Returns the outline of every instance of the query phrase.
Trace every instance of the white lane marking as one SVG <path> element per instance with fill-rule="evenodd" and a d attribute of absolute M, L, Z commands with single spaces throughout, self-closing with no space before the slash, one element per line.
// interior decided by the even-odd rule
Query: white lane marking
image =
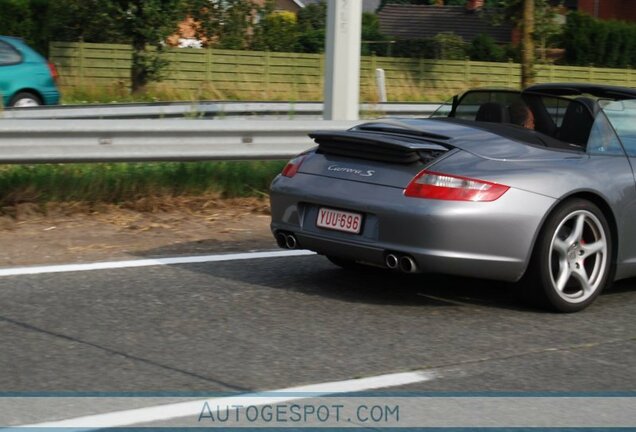
<path fill-rule="evenodd" d="M 415 372 L 395 373 L 363 378 L 293 387 L 265 392 L 262 397 L 257 393 L 251 393 L 229 397 L 223 397 L 183 402 L 80 417 L 64 420 L 44 423 L 16 426 L 20 428 L 74 428 L 72 432 L 87 431 L 104 428 L 122 427 L 188 417 L 198 419 L 205 402 L 210 406 L 260 406 L 331 395 L 372 390 L 418 383 L 435 379 L 436 375 L 430 372 L 414 371 Z M 276 397 L 275 393 L 283 393 Z"/>
<path fill-rule="evenodd" d="M 114 269 L 181 264 L 201 263 L 272 258 L 289 257 L 311 255 L 316 253 L 306 250 L 284 250 L 280 251 L 255 252 L 179 257 L 118 261 L 77 264 L 20 267 L 0 269 L 0 277 L 5 276 L 28 275 L 54 273 L 88 271 L 110 269 Z"/>

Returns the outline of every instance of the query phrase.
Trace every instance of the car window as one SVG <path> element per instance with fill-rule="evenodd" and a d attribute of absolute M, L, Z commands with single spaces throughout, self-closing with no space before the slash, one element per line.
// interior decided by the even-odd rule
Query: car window
<path fill-rule="evenodd" d="M 636 100 L 624 100 L 622 101 L 607 101 L 602 104 L 603 111 L 615 130 L 629 156 L 636 157 L 636 123 L 634 120 L 636 117 Z"/>
<path fill-rule="evenodd" d="M 553 97 L 542 97 L 541 99 L 544 107 L 554 123 L 555 127 L 561 127 L 565 113 L 570 103 L 568 99 Z"/>
<path fill-rule="evenodd" d="M 431 114 L 430 118 L 440 118 L 438 117 L 444 118 L 449 116 L 452 110 L 453 100 L 455 98 L 451 98 L 438 107 L 433 114 Z"/>
<path fill-rule="evenodd" d="M 601 113 L 596 116 L 590 134 L 587 145 L 587 150 L 590 154 L 613 155 L 624 155 L 624 154 L 620 141 L 606 116 Z"/>
<path fill-rule="evenodd" d="M 456 109 L 454 117 L 458 119 L 476 121 L 479 109 L 485 104 L 498 104 L 506 108 L 515 104 L 523 103 L 520 95 L 518 92 L 508 91 L 470 91 L 462 97 Z"/>
<path fill-rule="evenodd" d="M 0 41 L 0 65 L 6 65 L 18 63 L 21 61 L 21 56 L 17 50 L 7 43 Z"/>

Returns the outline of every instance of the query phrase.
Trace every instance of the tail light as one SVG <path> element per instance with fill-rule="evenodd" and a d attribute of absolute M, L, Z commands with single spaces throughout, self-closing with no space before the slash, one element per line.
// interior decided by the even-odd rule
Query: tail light
<path fill-rule="evenodd" d="M 294 177 L 298 171 L 304 160 L 307 154 L 302 154 L 289 161 L 283 169 L 281 174 L 286 177 Z"/>
<path fill-rule="evenodd" d="M 48 62 L 48 66 L 52 77 L 53 79 L 57 84 L 59 76 L 59 75 L 57 70 L 54 64 L 50 62 Z"/>
<path fill-rule="evenodd" d="M 414 177 L 405 190 L 405 196 L 410 197 L 446 200 L 484 202 L 495 201 L 505 193 L 510 187 L 491 182 L 458 176 L 439 173 L 424 170 Z"/>

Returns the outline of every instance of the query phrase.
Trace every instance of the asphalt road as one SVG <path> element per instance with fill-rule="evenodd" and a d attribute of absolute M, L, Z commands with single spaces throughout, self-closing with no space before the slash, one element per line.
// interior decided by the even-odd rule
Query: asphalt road
<path fill-rule="evenodd" d="M 431 370 L 438 378 L 403 388 L 408 390 L 449 391 L 636 391 L 636 280 L 623 281 L 601 296 L 591 308 L 576 314 L 555 314 L 526 308 L 517 301 L 513 285 L 459 278 L 402 275 L 376 270 L 360 273 L 338 269 L 320 255 L 208 263 L 0 277 L 0 392 L 45 391 L 229 391 L 264 390 L 413 370 Z"/>

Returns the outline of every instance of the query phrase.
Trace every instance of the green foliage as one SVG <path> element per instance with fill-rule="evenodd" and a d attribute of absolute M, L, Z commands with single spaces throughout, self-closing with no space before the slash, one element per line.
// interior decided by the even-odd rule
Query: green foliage
<path fill-rule="evenodd" d="M 130 38 L 125 35 L 123 24 L 126 18 L 119 5 L 111 1 L 95 0 L 59 0 L 57 1 L 48 1 L 48 6 L 46 11 L 47 21 L 47 32 L 49 39 L 59 41 L 75 41 L 82 40 L 86 42 L 103 43 L 125 43 L 130 42 Z"/>
<path fill-rule="evenodd" d="M 297 45 L 299 51 L 309 53 L 319 53 L 324 52 L 325 39 L 326 33 L 326 26 L 327 6 L 325 1 L 315 4 L 311 4 L 300 10 L 297 15 L 298 39 Z"/>
<path fill-rule="evenodd" d="M 540 48 L 545 49 L 554 45 L 558 42 L 562 32 L 561 26 L 555 19 L 556 15 L 554 5 L 550 0 L 534 0 L 535 13 L 534 20 L 534 39 Z M 490 14 L 493 24 L 497 25 L 503 22 L 509 21 L 514 23 L 518 26 L 522 26 L 522 13 L 524 0 L 487 0 L 486 4 Z"/>
<path fill-rule="evenodd" d="M 132 92 L 141 92 L 147 83 L 161 78 L 161 72 L 167 63 L 160 58 L 161 49 L 166 37 L 176 32 L 178 23 L 184 18 L 186 13 L 185 2 L 194 0 L 0 0 L 0 33 L 18 35 L 47 55 L 49 41 L 73 41 L 123 43 L 131 43 L 133 48 Z M 148 48 L 155 46 L 154 51 Z"/>
<path fill-rule="evenodd" d="M 506 54 L 504 48 L 500 47 L 490 35 L 480 34 L 472 41 L 468 49 L 468 53 L 471 60 L 482 61 L 491 61 L 498 62 L 506 60 Z"/>
<path fill-rule="evenodd" d="M 379 19 L 377 15 L 368 12 L 362 14 L 362 31 L 361 36 L 362 44 L 361 55 L 368 55 L 374 54 L 379 55 L 387 55 L 388 49 L 388 44 L 383 42 L 387 42 L 391 39 L 382 33 L 381 34 Z"/>
<path fill-rule="evenodd" d="M 253 24 L 254 15 L 254 11 L 258 6 L 254 1 L 248 0 L 227 0 L 221 3 L 222 16 L 220 18 L 220 26 L 218 47 L 225 49 L 245 49 L 249 47 L 248 35 L 248 31 Z"/>
<path fill-rule="evenodd" d="M 147 84 L 152 81 L 159 81 L 162 77 L 162 71 L 167 64 L 161 57 L 163 43 L 167 37 L 177 31 L 178 23 L 185 18 L 185 14 L 182 0 L 115 0 L 116 13 L 124 18 L 121 22 L 123 36 L 130 39 L 133 49 L 131 73 L 131 93 L 143 93 Z M 149 50 L 151 46 L 155 46 L 155 50 Z"/>
<path fill-rule="evenodd" d="M 0 33 L 4 35 L 21 37 L 25 38 L 28 43 L 33 43 L 31 36 L 34 25 L 29 0 L 0 0 Z"/>
<path fill-rule="evenodd" d="M 398 57 L 421 58 L 433 58 L 433 42 L 431 38 L 425 38 L 423 39 L 398 39 L 391 48 L 391 55 Z"/>
<path fill-rule="evenodd" d="M 467 45 L 461 36 L 451 32 L 445 32 L 438 34 L 432 38 L 433 57 L 431 58 L 446 60 L 458 60 L 465 59 L 467 52 Z"/>
<path fill-rule="evenodd" d="M 265 16 L 259 23 L 251 49 L 266 51 L 285 52 L 295 52 L 298 39 L 298 30 L 296 14 L 288 11 L 275 11 Z"/>
<path fill-rule="evenodd" d="M 566 50 L 565 59 L 565 64 L 586 66 L 591 64 L 598 66 L 623 68 L 636 65 L 636 25 L 618 21 L 601 21 L 583 13 L 573 12 L 568 15 L 563 37 L 563 45 Z"/>
<path fill-rule="evenodd" d="M 430 59 L 451 60 L 462 60 L 467 57 L 469 45 L 458 35 L 451 32 L 447 32 L 439 34 L 432 38 L 416 39 L 405 39 L 397 40 L 392 49 L 392 55 L 399 57 L 426 58 Z"/>
<path fill-rule="evenodd" d="M 0 166 L 0 208 L 22 202 L 45 203 L 51 201 L 79 201 L 91 203 L 120 203 L 146 197 L 191 195 L 206 192 L 216 192 L 228 197 L 259 195 L 267 191 L 271 181 L 282 169 L 284 162 L 274 161 L 256 161 L 254 162 L 201 162 L 183 163 L 177 162 L 155 163 L 66 164 L 62 165 L 47 164 L 41 165 L 10 165 Z"/>
<path fill-rule="evenodd" d="M 516 63 L 520 63 L 521 61 L 521 48 L 519 45 L 515 45 L 509 44 L 504 47 L 504 53 L 505 59 L 507 59 L 511 60 Z"/>
<path fill-rule="evenodd" d="M 183 0 L 188 15 L 194 19 L 198 24 L 196 28 L 196 37 L 205 41 L 207 46 L 213 46 L 226 49 L 245 49 L 249 47 L 250 43 L 249 37 L 250 29 L 253 29 L 256 16 L 260 11 L 263 16 L 269 13 L 274 9 L 271 0 L 262 8 L 255 0 L 227 0 L 221 1 L 199 0 Z"/>

